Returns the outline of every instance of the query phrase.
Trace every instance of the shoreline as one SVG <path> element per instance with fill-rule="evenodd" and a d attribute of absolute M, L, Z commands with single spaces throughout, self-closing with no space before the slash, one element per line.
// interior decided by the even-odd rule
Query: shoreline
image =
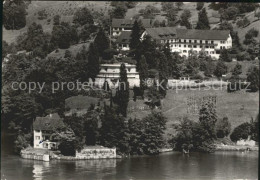
<path fill-rule="evenodd" d="M 68 156 L 58 155 L 51 151 L 45 150 L 44 150 L 41 152 L 36 152 L 36 150 L 32 149 L 31 148 L 29 152 L 27 149 L 25 149 L 21 151 L 20 156 L 21 158 L 28 159 L 44 161 L 57 160 L 73 161 L 78 160 L 96 160 L 115 159 L 120 159 L 136 157 L 140 156 L 138 155 L 130 156 L 128 155 L 116 155 L 116 157 L 112 158 L 81 158 L 72 156 Z M 216 147 L 215 151 L 248 151 L 248 147 L 249 149 L 249 151 L 259 151 L 259 147 L 257 146 L 250 146 L 230 145 L 221 145 L 217 144 Z M 175 150 L 171 148 L 162 148 L 159 153 L 158 155 L 165 153 L 172 152 L 180 152 Z M 147 156 L 145 155 L 139 155 L 141 156 Z"/>

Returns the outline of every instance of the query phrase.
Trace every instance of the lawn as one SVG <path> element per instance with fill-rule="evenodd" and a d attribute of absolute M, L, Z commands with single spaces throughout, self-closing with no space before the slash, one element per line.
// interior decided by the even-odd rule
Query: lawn
<path fill-rule="evenodd" d="M 259 110 L 258 105 L 259 107 L 259 93 L 247 93 L 242 91 L 234 93 L 228 93 L 224 87 L 223 90 L 197 90 L 199 89 L 193 90 L 183 90 L 176 92 L 176 90 L 168 90 L 167 95 L 165 99 L 163 99 L 163 105 L 162 110 L 164 114 L 168 119 L 167 126 L 166 134 L 173 132 L 172 125 L 177 122 L 183 117 L 186 116 L 195 121 L 198 121 L 198 114 L 191 114 L 187 113 L 187 97 L 201 97 L 209 95 L 216 95 L 217 99 L 217 104 L 216 102 L 217 110 L 216 108 L 218 118 L 222 118 L 227 116 L 230 122 L 233 129 L 241 123 L 250 121 L 253 116 L 254 120 L 257 115 Z M 132 117 L 142 118 L 151 112 L 148 111 L 136 111 L 128 115 Z M 142 106 L 144 102 L 140 100 L 136 102 L 130 101 L 129 105 L 130 107 L 135 106 Z"/>

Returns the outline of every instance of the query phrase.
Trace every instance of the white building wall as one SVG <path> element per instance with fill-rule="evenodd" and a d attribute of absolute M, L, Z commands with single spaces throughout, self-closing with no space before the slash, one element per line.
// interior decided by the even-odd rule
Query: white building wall
<path fill-rule="evenodd" d="M 42 131 L 38 131 L 34 130 L 34 148 L 43 148 L 43 143 L 41 143 L 39 142 L 43 140 L 42 134 Z"/>
<path fill-rule="evenodd" d="M 112 30 L 112 34 L 114 37 L 118 37 L 121 33 L 123 31 L 131 31 L 133 30 L 122 28 L 118 28 L 114 27 Z"/>

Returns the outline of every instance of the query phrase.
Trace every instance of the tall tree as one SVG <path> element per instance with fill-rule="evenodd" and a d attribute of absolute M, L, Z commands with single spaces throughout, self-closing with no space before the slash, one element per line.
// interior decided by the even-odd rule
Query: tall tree
<path fill-rule="evenodd" d="M 117 115 L 115 110 L 111 107 L 105 106 L 105 109 L 104 116 L 101 117 L 102 125 L 99 132 L 100 132 L 100 144 L 106 147 L 116 147 L 118 153 L 128 153 L 128 130 L 127 125 L 125 122 L 125 118 L 120 115 Z"/>
<path fill-rule="evenodd" d="M 101 27 L 99 31 L 100 32 L 98 32 L 94 41 L 94 43 L 98 51 L 99 56 L 102 56 L 104 51 L 105 50 L 109 48 L 109 40 L 104 31 Z"/>
<path fill-rule="evenodd" d="M 100 65 L 99 60 L 98 51 L 95 45 L 96 44 L 91 43 L 89 49 L 88 60 L 87 67 L 88 77 L 92 79 L 94 81 L 96 77 L 100 70 Z"/>
<path fill-rule="evenodd" d="M 139 45 L 140 44 L 141 28 L 139 25 L 140 24 L 136 21 L 138 20 L 135 20 L 132 31 L 131 36 L 130 45 L 129 45 L 131 50 L 132 50 L 136 49 Z"/>
<path fill-rule="evenodd" d="M 180 18 L 181 20 L 180 25 L 184 26 L 188 29 L 191 29 L 192 27 L 191 23 L 189 21 L 190 17 L 191 19 L 191 14 L 190 10 L 186 9 L 185 9 L 181 15 Z"/>
<path fill-rule="evenodd" d="M 209 21 L 207 15 L 206 9 L 204 7 L 200 12 L 199 10 L 198 16 L 198 20 L 197 24 L 196 29 L 210 29 Z"/>
<path fill-rule="evenodd" d="M 119 85 L 117 89 L 116 96 L 116 101 L 119 106 L 118 112 L 119 111 L 125 118 L 127 115 L 127 110 L 129 99 L 129 84 L 127 76 L 127 71 L 125 65 L 126 64 L 121 64 L 120 71 Z"/>
<path fill-rule="evenodd" d="M 24 1 L 22 0 L 6 0 L 3 5 L 3 23 L 4 27 L 8 30 L 18 30 L 26 26 L 26 16 L 27 14 L 26 9 L 26 5 Z"/>
<path fill-rule="evenodd" d="M 233 61 L 232 60 L 229 55 L 229 53 L 227 49 L 225 49 L 221 50 L 221 52 L 219 58 L 220 61 L 229 62 Z"/>
<path fill-rule="evenodd" d="M 223 61 L 218 61 L 217 66 L 216 64 L 216 68 L 214 72 L 214 75 L 219 78 L 223 76 L 222 75 L 226 74 L 227 72 L 227 67 Z"/>
<path fill-rule="evenodd" d="M 204 2 L 197 2 L 196 10 L 197 9 L 199 12 L 204 6 Z"/>
<path fill-rule="evenodd" d="M 255 92 L 259 90 L 259 68 L 254 66 L 249 73 L 247 77 L 247 80 L 250 84 L 248 88 L 248 91 Z"/>
<path fill-rule="evenodd" d="M 140 60 L 139 61 L 139 67 L 138 67 L 140 78 L 140 86 L 142 90 L 144 89 L 145 85 L 145 81 L 148 77 L 148 66 L 146 62 L 146 59 L 144 55 L 142 55 Z"/>
<path fill-rule="evenodd" d="M 168 76 L 167 72 L 168 74 L 168 65 L 166 56 L 162 53 L 161 54 L 159 66 L 159 90 L 160 94 L 164 97 L 166 96 L 167 88 Z"/>
<path fill-rule="evenodd" d="M 74 15 L 73 18 L 73 23 L 77 25 L 83 26 L 84 25 L 92 25 L 94 23 L 92 14 L 91 13 L 89 9 L 85 7 L 84 8 L 78 9 Z"/>
<path fill-rule="evenodd" d="M 127 10 L 127 8 L 123 5 L 119 5 L 117 6 L 112 10 L 111 14 L 111 18 L 116 18 L 120 19 L 125 17 Z"/>

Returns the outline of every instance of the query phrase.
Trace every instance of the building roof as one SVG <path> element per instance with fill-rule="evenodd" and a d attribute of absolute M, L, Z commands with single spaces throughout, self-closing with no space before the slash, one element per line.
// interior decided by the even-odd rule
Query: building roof
<path fill-rule="evenodd" d="M 230 31 L 228 30 L 206 30 L 188 29 L 176 29 L 178 38 L 181 39 L 193 39 L 210 40 L 226 40 L 228 37 L 230 33 Z"/>
<path fill-rule="evenodd" d="M 54 130 L 60 127 L 64 126 L 63 120 L 60 117 L 57 113 L 53 114 L 52 114 L 45 117 L 36 117 L 36 119 L 33 124 L 33 129 L 36 130 Z"/>
<path fill-rule="evenodd" d="M 192 39 L 211 40 L 226 40 L 228 37 L 230 33 L 230 31 L 228 30 L 204 30 L 190 29 L 169 27 L 160 27 L 158 28 L 146 28 L 146 32 L 154 39 L 171 39 L 175 38 L 184 39 Z"/>
<path fill-rule="evenodd" d="M 135 21 L 135 19 L 112 19 L 112 27 L 116 27 L 125 28 L 125 27 L 132 28 L 133 25 Z M 148 28 L 152 26 L 152 20 L 150 19 L 140 19 L 137 21 L 141 21 L 142 24 L 144 28 Z"/>
<path fill-rule="evenodd" d="M 162 27 L 158 28 L 146 28 L 146 32 L 154 39 L 167 39 L 176 38 L 177 33 L 176 32 L 176 28 L 170 27 Z"/>
<path fill-rule="evenodd" d="M 129 44 L 130 43 L 132 31 L 125 31 L 121 32 L 121 33 L 118 38 L 117 37 L 116 43 L 125 44 Z"/>

